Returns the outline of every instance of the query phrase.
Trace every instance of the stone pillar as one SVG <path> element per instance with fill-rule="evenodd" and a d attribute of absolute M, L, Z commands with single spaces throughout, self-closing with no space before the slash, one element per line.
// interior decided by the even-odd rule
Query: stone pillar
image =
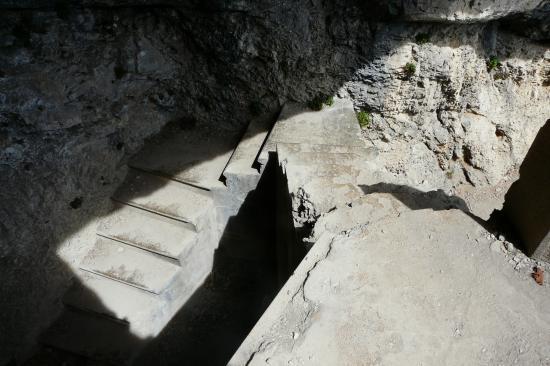
<path fill-rule="evenodd" d="M 550 119 L 545 125 L 541 128 L 520 168 L 520 179 L 511 186 L 505 197 L 505 202 L 502 212 L 523 245 L 524 252 L 532 257 L 550 262 Z"/>

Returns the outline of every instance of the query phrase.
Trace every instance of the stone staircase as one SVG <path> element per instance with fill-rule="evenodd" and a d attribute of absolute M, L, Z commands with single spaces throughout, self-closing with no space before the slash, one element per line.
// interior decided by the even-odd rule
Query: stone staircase
<path fill-rule="evenodd" d="M 315 222 L 318 216 L 340 205 L 358 198 L 363 194 L 357 183 L 364 180 L 367 169 L 365 165 L 369 152 L 360 136 L 361 132 L 351 101 L 343 99 L 336 99 L 331 107 L 326 106 L 320 112 L 310 111 L 297 104 L 287 104 L 283 109 L 259 157 L 259 161 L 265 165 L 270 153 L 276 153 L 282 173 L 285 177 L 291 199 L 294 224 L 298 228 L 306 224 Z"/>
<path fill-rule="evenodd" d="M 227 221 L 238 210 L 248 192 L 254 189 L 260 178 L 260 172 L 252 166 L 273 122 L 269 117 L 252 121 L 240 142 L 236 134 L 229 135 L 206 130 L 172 130 L 151 141 L 130 163 L 130 169 L 124 182 L 112 197 L 112 211 L 99 221 L 95 243 L 80 263 L 76 281 L 63 298 L 65 309 L 60 317 L 41 337 L 42 343 L 50 347 L 96 360 L 117 364 L 129 364 L 148 341 L 157 335 L 203 282 L 212 270 L 214 254 Z M 223 173 L 233 189 L 228 189 L 220 180 Z"/>
<path fill-rule="evenodd" d="M 43 340 L 46 344 L 92 358 L 119 361 L 131 359 L 141 343 L 148 338 L 156 336 L 208 275 L 212 267 L 213 254 L 219 237 L 213 200 L 211 192 L 163 177 L 131 168 L 125 181 L 113 197 L 113 211 L 98 224 L 96 242 L 79 264 L 78 281 L 69 289 L 64 298 L 67 309 L 50 330 L 44 335 Z"/>
<path fill-rule="evenodd" d="M 117 364 L 129 364 L 148 341 L 159 333 L 211 272 L 215 258 L 222 272 L 231 273 L 230 266 L 249 267 L 251 276 L 262 278 L 263 264 L 255 259 L 282 253 L 257 253 L 255 231 L 249 225 L 262 210 L 251 198 L 271 155 L 275 156 L 286 183 L 284 194 L 290 197 L 295 229 L 317 219 L 321 214 L 363 195 L 356 185 L 364 173 L 363 163 L 368 152 L 362 140 L 352 104 L 347 100 L 336 99 L 334 105 L 319 112 L 312 112 L 299 105 L 289 104 L 284 107 L 275 126 L 271 128 L 278 111 L 252 121 L 243 136 L 224 136 L 208 130 L 172 130 L 151 141 L 131 162 L 126 180 L 112 197 L 112 212 L 99 221 L 96 242 L 81 261 L 77 281 L 64 297 L 66 308 L 61 317 L 43 334 L 42 341 L 49 346 L 92 359 Z M 239 284 L 241 278 L 229 280 Z"/>

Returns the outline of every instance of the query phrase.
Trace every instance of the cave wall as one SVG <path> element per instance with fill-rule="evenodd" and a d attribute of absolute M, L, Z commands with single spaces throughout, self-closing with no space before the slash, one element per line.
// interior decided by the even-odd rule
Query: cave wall
<path fill-rule="evenodd" d="M 315 92 L 333 93 L 354 68 L 361 56 L 360 47 L 370 41 L 367 23 L 344 21 L 355 17 L 346 10 L 329 22 L 321 6 L 291 4 L 279 6 L 267 3 L 253 12 L 194 8 L 176 8 L 170 5 L 105 7 L 97 6 L 4 9 L 0 14 L 0 184 L 0 277 L 3 283 L 0 305 L 0 364 L 24 355 L 39 332 L 53 319 L 60 308 L 60 297 L 69 285 L 73 267 L 78 265 L 79 254 L 85 251 L 85 241 L 93 240 L 93 220 L 105 212 L 109 197 L 124 177 L 126 160 L 140 148 L 146 138 L 153 135 L 170 121 L 184 126 L 207 123 L 222 129 L 241 129 L 262 106 L 288 98 L 304 100 Z M 362 35 L 359 41 L 347 40 L 348 34 Z"/>
<path fill-rule="evenodd" d="M 540 13 L 547 1 L 454 1 L 285 1 L 93 1 L 4 1 L 0 1 L 0 236 L 0 277 L 4 281 L 0 303 L 0 364 L 25 354 L 42 327 L 46 326 L 60 308 L 60 297 L 67 287 L 82 244 L 77 235 L 105 211 L 105 202 L 124 176 L 126 160 L 142 146 L 143 142 L 171 121 L 186 126 L 207 123 L 222 129 L 242 129 L 250 118 L 272 102 L 306 101 L 319 94 L 348 94 L 358 108 L 372 112 L 374 121 L 364 134 L 380 155 L 376 168 L 382 179 L 416 185 L 426 179 L 431 185 L 451 189 L 461 185 L 490 186 L 518 167 L 536 131 L 548 116 L 549 55 L 542 43 L 549 37 Z M 486 70 L 486 58 L 495 53 L 501 58 L 502 67 L 491 73 Z M 402 66 L 410 61 L 418 65 L 414 77 L 403 77 Z M 430 44 L 418 45 L 414 37 L 420 32 L 430 34 Z M 493 167 L 494 160 L 503 161 L 503 166 Z M 533 29 L 525 35 L 526 23 Z M 461 160 L 468 164 L 455 169 Z"/>

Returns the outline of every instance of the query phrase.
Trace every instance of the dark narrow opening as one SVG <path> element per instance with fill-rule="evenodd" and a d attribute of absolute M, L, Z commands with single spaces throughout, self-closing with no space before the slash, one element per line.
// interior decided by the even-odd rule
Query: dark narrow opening
<path fill-rule="evenodd" d="M 520 248 L 528 255 L 545 260 L 550 260 L 550 134 L 550 119 L 539 131 L 520 168 L 520 178 L 514 182 L 506 194 L 503 209 L 494 213 L 490 219 L 503 229 L 501 230 L 517 240 Z"/>

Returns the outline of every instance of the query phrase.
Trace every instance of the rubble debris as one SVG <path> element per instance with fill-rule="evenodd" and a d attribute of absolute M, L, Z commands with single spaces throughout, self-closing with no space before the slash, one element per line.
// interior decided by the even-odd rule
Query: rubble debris
<path fill-rule="evenodd" d="M 544 277 L 544 269 L 540 267 L 534 267 L 532 276 L 536 283 L 540 285 L 543 285 Z"/>

